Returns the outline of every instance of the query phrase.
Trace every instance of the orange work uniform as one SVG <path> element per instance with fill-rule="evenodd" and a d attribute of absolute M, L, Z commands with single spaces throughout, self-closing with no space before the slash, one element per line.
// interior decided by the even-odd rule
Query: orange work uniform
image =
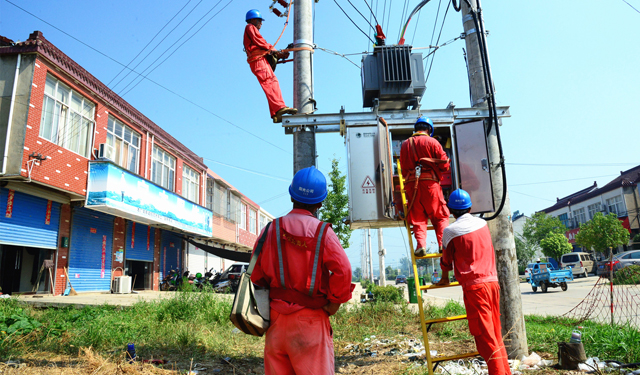
<path fill-rule="evenodd" d="M 407 193 L 407 198 L 410 202 L 415 195 L 407 220 L 412 225 L 418 248 L 426 248 L 426 243 L 428 220 L 430 219 L 435 229 L 438 245 L 442 248 L 442 234 L 448 223 L 450 214 L 443 196 L 438 177 L 440 171 L 445 171 L 449 169 L 448 158 L 440 143 L 425 133 L 419 132 L 412 135 L 415 153 L 413 151 L 409 140 L 404 141 L 401 147 L 400 160 Z M 434 166 L 438 171 L 423 167 L 416 191 L 414 172 L 420 158 L 428 158 L 448 161 Z"/>
<path fill-rule="evenodd" d="M 247 61 L 250 65 L 251 70 L 258 80 L 265 94 L 269 104 L 270 117 L 275 116 L 277 111 L 286 107 L 281 91 L 278 80 L 269 64 L 264 57 L 265 53 L 273 49 L 272 45 L 266 42 L 255 25 L 248 23 L 245 29 L 243 44 L 248 57 Z"/>
<path fill-rule="evenodd" d="M 502 332 L 500 318 L 500 298 L 494 251 L 490 233 L 485 220 L 466 214 L 459 217 L 456 221 L 444 230 L 443 239 L 444 251 L 441 260 L 441 267 L 444 274 L 453 269 L 456 278 L 462 287 L 470 332 L 474 337 L 478 351 L 488 364 L 489 375 L 501 375 L 510 374 L 507 353 L 502 338 Z"/>
<path fill-rule="evenodd" d="M 351 266 L 346 254 L 330 225 L 324 225 L 307 210 L 293 209 L 290 213 L 271 224 L 261 253 L 251 276 L 252 282 L 257 285 L 270 288 L 270 326 L 266 333 L 264 356 L 266 375 L 309 374 L 335 374 L 332 330 L 327 312 L 321 308 L 325 303 L 332 302 L 340 304 L 350 300 L 354 285 L 351 282 Z M 312 309 L 308 304 L 317 304 Z"/>

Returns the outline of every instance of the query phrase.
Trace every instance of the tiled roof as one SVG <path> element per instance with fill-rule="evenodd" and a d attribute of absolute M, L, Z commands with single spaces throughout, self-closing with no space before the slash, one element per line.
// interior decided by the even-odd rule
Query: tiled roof
<path fill-rule="evenodd" d="M 122 98 L 46 39 L 40 31 L 34 31 L 25 42 L 16 43 L 5 37 L 0 36 L 0 55 L 8 55 L 28 53 L 37 53 L 55 65 L 92 91 L 108 105 L 123 115 L 128 117 L 143 130 L 147 131 L 165 144 L 177 151 L 185 160 L 203 169 L 207 169 L 202 157 L 200 157 L 169 134 Z"/>

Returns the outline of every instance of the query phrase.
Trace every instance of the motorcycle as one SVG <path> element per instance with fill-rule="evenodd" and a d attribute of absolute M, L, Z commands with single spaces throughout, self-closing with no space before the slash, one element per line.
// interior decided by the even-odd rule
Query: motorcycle
<path fill-rule="evenodd" d="M 181 281 L 181 279 L 177 270 L 172 270 L 168 271 L 170 272 L 163 278 L 161 285 L 160 283 L 160 290 L 163 291 L 173 291 L 177 289 Z"/>

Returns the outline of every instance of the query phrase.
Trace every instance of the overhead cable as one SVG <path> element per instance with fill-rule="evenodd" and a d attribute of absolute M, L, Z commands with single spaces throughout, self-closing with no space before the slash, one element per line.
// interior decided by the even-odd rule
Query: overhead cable
<path fill-rule="evenodd" d="M 447 16 L 449 8 L 451 3 L 449 3 L 445 12 L 439 33 L 436 43 L 437 46 L 438 44 L 442 34 L 443 29 Z M 425 82 L 425 86 L 428 81 L 433 64 L 435 58 L 435 54 L 439 48 L 437 48 L 437 49 L 433 51 L 433 56 L 431 57 L 431 61 Z M 431 55 L 431 52 L 430 54 L 427 55 Z"/>
<path fill-rule="evenodd" d="M 361 16 L 374 31 L 375 29 L 375 28 L 370 22 L 358 9 L 351 1 L 352 0 L 347 0 L 349 3 Z"/>
<path fill-rule="evenodd" d="M 637 12 L 640 13 L 640 11 L 637 9 L 635 7 L 625 0 L 621 0 L 623 1 L 633 9 Z"/>
<path fill-rule="evenodd" d="M 334 0 L 335 3 L 340 9 L 343 13 L 351 22 L 356 28 L 361 31 L 363 35 L 365 35 L 372 43 L 376 43 L 370 38 L 370 36 L 361 29 L 349 16 L 344 10 L 338 3 L 336 0 Z"/>

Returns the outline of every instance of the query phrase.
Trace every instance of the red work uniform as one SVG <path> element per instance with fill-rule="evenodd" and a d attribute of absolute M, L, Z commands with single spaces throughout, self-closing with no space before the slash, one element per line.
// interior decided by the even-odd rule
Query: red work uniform
<path fill-rule="evenodd" d="M 500 315 L 500 301 L 498 281 L 495 262 L 495 256 L 490 233 L 486 222 L 469 214 L 465 214 L 458 218 L 456 222 L 447 227 L 444 231 L 443 237 L 444 251 L 441 260 L 441 266 L 444 275 L 453 269 L 456 278 L 462 286 L 470 333 L 474 336 L 477 350 L 487 363 L 490 375 L 499 375 L 510 374 L 507 353 L 502 338 Z"/>
<path fill-rule="evenodd" d="M 293 209 L 289 214 L 272 222 L 260 255 L 251 276 L 252 282 L 257 285 L 270 288 L 270 326 L 266 333 L 264 357 L 266 375 L 309 374 L 335 374 L 333 339 L 328 313 L 320 307 L 329 302 L 344 303 L 351 299 L 353 287 L 351 280 L 352 273 L 350 263 L 336 235 L 329 224 L 324 225 L 307 210 Z M 288 293 L 294 293 L 313 302 L 320 302 L 318 307 L 310 308 L 295 302 L 287 301 L 293 299 Z M 282 264 L 278 254 L 282 254 Z M 308 296 L 311 288 L 312 295 Z"/>
<path fill-rule="evenodd" d="M 449 167 L 448 158 L 440 143 L 425 133 L 419 132 L 412 135 L 409 140 L 404 141 L 401 147 L 400 159 L 408 200 L 411 205 L 408 215 L 409 222 L 412 226 L 417 243 L 417 248 L 426 248 L 426 243 L 428 220 L 433 224 L 439 246 L 442 247 L 442 234 L 449 222 L 449 211 L 443 196 L 438 177 L 440 171 L 447 171 Z M 416 191 L 415 176 L 415 168 L 420 158 L 429 158 L 447 161 L 434 166 L 438 171 L 423 166 Z M 410 139 L 414 139 L 415 155 L 411 148 Z"/>
<path fill-rule="evenodd" d="M 264 57 L 265 53 L 272 50 L 273 46 L 267 42 L 261 35 L 257 27 L 252 24 L 247 24 L 245 30 L 243 44 L 248 57 L 247 61 L 250 65 L 251 70 L 258 80 L 265 93 L 269 104 L 270 117 L 275 116 L 276 112 L 286 106 L 284 102 L 278 80 L 269 64 Z"/>

